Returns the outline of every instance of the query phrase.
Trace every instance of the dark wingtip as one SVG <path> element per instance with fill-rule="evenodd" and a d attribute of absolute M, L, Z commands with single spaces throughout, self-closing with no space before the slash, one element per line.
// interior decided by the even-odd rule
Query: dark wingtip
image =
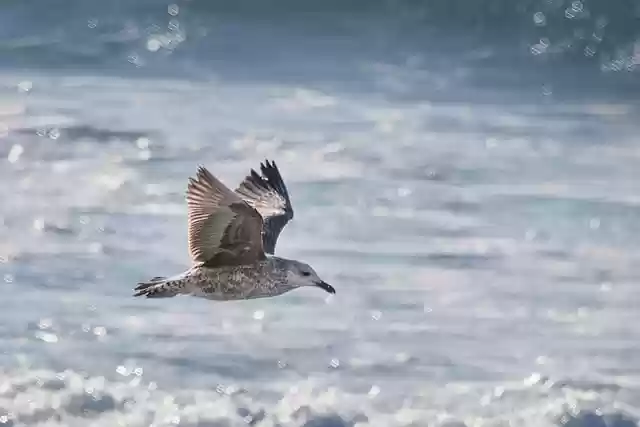
<path fill-rule="evenodd" d="M 265 161 L 261 163 L 261 171 L 263 176 L 270 186 L 274 189 L 282 196 L 283 196 L 290 206 L 288 190 L 280 172 L 275 162 L 266 158 Z"/>
<path fill-rule="evenodd" d="M 269 188 L 268 187 L 268 184 L 263 177 L 258 174 L 254 169 L 250 169 L 250 178 L 253 184 L 254 184 L 265 189 Z"/>
<path fill-rule="evenodd" d="M 262 161 L 260 165 L 261 166 L 261 170 L 266 176 L 265 171 L 272 169 L 278 170 L 278 169 L 275 163 L 275 162 L 268 159 L 265 159 L 263 163 Z"/>

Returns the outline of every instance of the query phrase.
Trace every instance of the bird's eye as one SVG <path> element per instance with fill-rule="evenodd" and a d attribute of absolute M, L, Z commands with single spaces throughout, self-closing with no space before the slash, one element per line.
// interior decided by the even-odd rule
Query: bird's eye
<path fill-rule="evenodd" d="M 307 271 L 303 271 L 305 272 L 302 272 L 302 275 L 306 277 L 311 275 L 311 273 Z"/>

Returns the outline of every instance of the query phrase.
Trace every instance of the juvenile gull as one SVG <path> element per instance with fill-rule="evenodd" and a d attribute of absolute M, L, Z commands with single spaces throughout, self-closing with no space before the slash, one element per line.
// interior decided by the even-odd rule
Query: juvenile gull
<path fill-rule="evenodd" d="M 230 190 L 204 167 L 199 165 L 196 177 L 190 178 L 186 194 L 188 210 L 188 247 L 193 266 L 181 274 L 170 277 L 155 277 L 147 282 L 138 283 L 134 296 L 145 296 L 149 298 L 165 298 L 183 294 L 214 300 L 237 300 L 276 296 L 299 287 L 308 286 L 318 287 L 332 294 L 336 292 L 332 286 L 320 279 L 311 266 L 302 262 L 274 256 L 277 239 L 285 225 L 293 218 L 293 211 L 286 186 L 275 163 L 267 160 L 261 164 L 261 175 L 252 169 L 235 191 Z"/>

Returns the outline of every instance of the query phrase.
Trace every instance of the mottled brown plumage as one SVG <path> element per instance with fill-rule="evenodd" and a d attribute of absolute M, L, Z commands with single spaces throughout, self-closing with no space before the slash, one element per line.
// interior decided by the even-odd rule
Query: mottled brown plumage
<path fill-rule="evenodd" d="M 232 191 L 202 166 L 198 168 L 196 176 L 189 179 L 186 195 L 188 210 L 188 246 L 193 265 L 190 269 L 179 275 L 167 278 L 159 277 L 137 284 L 135 296 L 144 296 L 152 298 L 163 298 L 186 294 L 214 300 L 248 299 L 279 295 L 292 289 L 303 286 L 317 286 L 330 293 L 336 293 L 332 286 L 321 280 L 310 266 L 301 262 L 273 256 L 278 236 L 284 227 L 294 216 L 287 189 L 275 163 L 267 161 L 261 165 L 262 176 L 253 170 L 243 181 L 236 192 Z"/>
<path fill-rule="evenodd" d="M 204 263 L 209 267 L 251 264 L 265 259 L 261 236 L 263 223 L 263 219 L 259 213 L 217 179 L 203 166 L 198 168 L 196 179 L 190 178 L 187 190 L 189 252 L 194 263 Z"/>

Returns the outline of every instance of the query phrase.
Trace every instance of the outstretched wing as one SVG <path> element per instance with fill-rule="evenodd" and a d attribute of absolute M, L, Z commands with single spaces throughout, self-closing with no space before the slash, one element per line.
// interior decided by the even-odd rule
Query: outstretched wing
<path fill-rule="evenodd" d="M 257 210 L 264 220 L 262 236 L 263 245 L 265 253 L 274 254 L 277 240 L 284 226 L 292 219 L 294 214 L 286 186 L 275 163 L 268 160 L 261 164 L 261 176 L 253 168 L 250 173 L 242 182 L 236 191 L 249 205 Z"/>
<path fill-rule="evenodd" d="M 186 194 L 188 209 L 188 231 L 189 253 L 194 263 L 204 263 L 209 266 L 250 264 L 265 258 L 261 236 L 263 221 L 261 215 L 210 173 L 205 167 L 199 166 L 196 178 L 190 177 Z"/>

